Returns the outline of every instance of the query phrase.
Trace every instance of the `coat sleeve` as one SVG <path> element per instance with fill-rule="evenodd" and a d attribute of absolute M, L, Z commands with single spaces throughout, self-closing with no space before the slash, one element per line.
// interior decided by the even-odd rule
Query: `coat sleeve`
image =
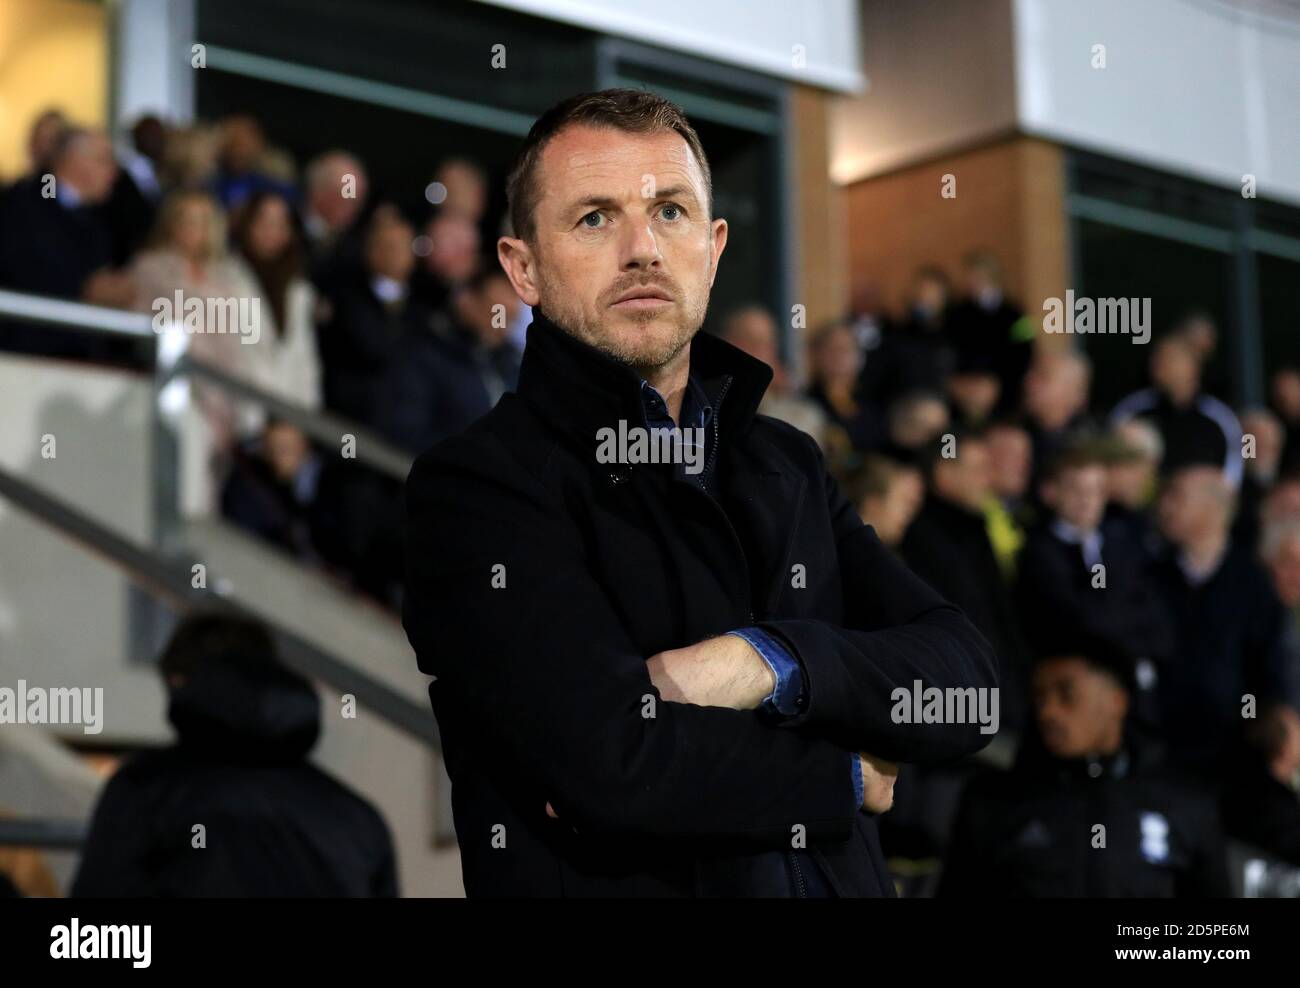
<path fill-rule="evenodd" d="M 546 801 L 581 834 L 637 838 L 734 839 L 758 846 L 788 847 L 793 827 L 801 823 L 810 837 L 845 841 L 856 813 L 849 752 L 829 742 L 779 730 L 763 722 L 757 712 L 665 702 L 652 685 L 643 656 L 629 639 L 605 590 L 586 565 L 579 532 L 556 495 L 491 446 L 455 438 L 418 459 L 407 484 L 407 591 L 403 621 L 423 671 L 437 677 L 434 687 L 456 710 L 457 723 L 474 725 L 475 735 L 458 743 L 492 745 L 485 764 L 502 765 L 499 783 L 518 796 L 524 812 L 544 816 Z"/>
<path fill-rule="evenodd" d="M 803 729 L 847 749 L 865 751 L 887 760 L 920 764 L 946 761 L 976 752 L 991 740 L 972 713 L 967 723 L 899 723 L 891 714 L 898 702 L 893 693 L 900 688 L 910 697 L 917 680 L 923 688 L 990 689 L 997 687 L 997 660 L 990 645 L 963 614 L 914 574 L 884 546 L 839 491 L 822 464 L 821 473 L 836 544 L 845 615 L 842 625 L 809 619 L 763 621 L 759 626 L 785 641 L 802 663 L 805 675 L 806 706 L 802 714 L 782 722 L 783 727 Z"/>

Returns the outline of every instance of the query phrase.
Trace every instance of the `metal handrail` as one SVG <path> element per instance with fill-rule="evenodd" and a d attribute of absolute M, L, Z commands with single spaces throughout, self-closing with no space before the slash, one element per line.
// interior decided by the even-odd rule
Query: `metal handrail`
<path fill-rule="evenodd" d="M 0 289 L 0 316 L 11 316 L 23 320 L 61 327 L 141 337 L 155 336 L 151 317 L 144 314 L 78 302 Z"/>
<path fill-rule="evenodd" d="M 176 377 L 196 376 L 240 399 L 260 405 L 276 417 L 295 425 L 311 438 L 326 445 L 337 445 L 346 434 L 355 437 L 355 460 L 401 482 L 405 480 L 414 460 L 410 454 L 393 445 L 368 428 L 341 416 L 295 404 L 229 374 L 186 353 L 167 368 L 159 368 L 158 388 Z M 153 318 L 147 315 L 83 303 L 26 294 L 0 289 L 0 315 L 59 327 L 143 338 L 158 337 Z"/>
<path fill-rule="evenodd" d="M 76 542 L 123 572 L 133 583 L 177 609 L 186 610 L 201 606 L 206 610 L 267 623 L 264 617 L 222 595 L 192 586 L 192 559 L 170 557 L 130 542 L 75 507 L 0 467 L 0 495 L 69 539 Z M 437 750 L 441 748 L 437 726 L 426 705 L 413 702 L 380 681 L 328 653 L 298 635 L 271 624 L 281 660 L 309 679 L 323 681 L 343 693 L 351 693 L 362 704 L 396 727 Z M 220 581 L 208 581 L 215 587 Z"/>
<path fill-rule="evenodd" d="M 316 442 L 332 447 L 346 436 L 354 436 L 352 451 L 357 462 L 403 482 L 411 469 L 412 457 L 366 429 L 341 417 L 292 404 L 182 352 L 175 360 L 154 347 L 154 510 L 158 541 L 169 549 L 143 547 L 124 538 L 65 501 L 0 467 L 0 495 L 55 531 L 116 567 L 152 598 L 182 612 L 197 606 L 231 616 L 258 619 L 269 625 L 283 663 L 308 678 L 355 697 L 357 702 L 436 752 L 441 748 L 438 727 L 426 704 L 418 704 L 367 673 L 217 592 L 192 586 L 192 563 L 175 537 L 177 527 L 174 478 L 177 467 L 177 436 L 156 402 L 167 385 L 179 378 L 202 380 L 237 399 L 260 405 L 271 415 L 295 425 Z M 24 294 L 0 289 L 0 316 L 47 325 L 117 336 L 162 339 L 149 315 Z M 0 846 L 30 846 L 54 849 L 77 848 L 84 842 L 86 826 L 78 821 L 33 818 L 24 820 L 0 819 Z M 210 580 L 212 588 L 223 586 L 219 580 Z"/>
<path fill-rule="evenodd" d="M 70 819 L 44 818 L 0 818 L 0 846 L 45 848 L 55 850 L 78 849 L 84 844 L 89 825 L 82 821 Z"/>
<path fill-rule="evenodd" d="M 337 447 L 343 437 L 348 434 L 354 438 L 355 460 L 400 481 L 406 481 L 414 459 L 410 454 L 389 443 L 370 429 L 333 413 L 313 410 L 284 400 L 186 353 L 172 368 L 161 375 L 159 386 L 174 377 L 190 376 L 203 379 L 235 397 L 258 404 L 274 416 L 295 425 L 311 438 L 324 445 Z"/>

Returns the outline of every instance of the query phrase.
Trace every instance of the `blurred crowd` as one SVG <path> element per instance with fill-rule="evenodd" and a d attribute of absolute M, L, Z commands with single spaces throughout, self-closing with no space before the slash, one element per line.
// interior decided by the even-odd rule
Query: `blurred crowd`
<path fill-rule="evenodd" d="M 787 367 L 774 315 L 758 303 L 720 314 L 720 335 L 773 367 L 775 377 L 761 409 L 815 436 L 845 493 L 882 541 L 973 620 L 1000 655 L 1003 768 L 990 772 L 966 764 L 900 776 L 895 809 L 881 820 L 886 852 L 896 859 L 944 861 L 943 893 L 1161 895 L 1223 892 L 1225 834 L 1300 867 L 1300 657 L 1293 629 L 1300 604 L 1300 368 L 1274 368 L 1268 406 L 1235 409 L 1201 385 L 1220 338 L 1208 314 L 1188 311 L 1139 348 L 1127 337 L 1098 337 L 1094 345 L 1132 347 L 1132 360 L 1145 363 L 1150 384 L 1108 408 L 1094 402 L 1092 362 L 1068 337 L 1050 337 L 1006 293 L 997 257 L 975 250 L 956 273 L 925 266 L 916 272 L 902 313 L 862 306 L 809 334 Z M 348 151 L 329 151 L 300 166 L 247 115 L 179 129 L 150 116 L 137 122 L 124 146 L 51 110 L 31 129 L 31 171 L 0 199 L 0 287 L 152 313 L 158 298 L 260 298 L 257 343 L 226 333 L 192 333 L 191 355 L 295 407 L 328 410 L 413 455 L 478 418 L 515 385 L 528 317 L 491 253 L 503 221 L 490 213 L 485 169 L 460 157 L 435 164 L 415 210 L 406 198 L 373 194 L 364 162 Z M 213 511 L 390 605 L 400 601 L 400 480 L 361 466 L 280 416 L 250 409 L 210 386 L 194 387 Z M 29 352 L 99 357 L 96 340 L 73 345 L 56 331 L 5 326 L 4 345 Z M 1106 867 L 1087 856 L 1098 824 L 1110 838 Z"/>
<path fill-rule="evenodd" d="M 1145 363 L 1150 383 L 1106 409 L 1094 403 L 1092 363 L 1084 349 L 1045 334 L 1004 294 L 998 260 L 983 250 L 964 259 L 957 286 L 937 268 L 916 271 L 905 313 L 859 312 L 813 333 L 808 345 L 809 386 L 797 390 L 778 360 L 774 320 L 757 306 L 731 315 L 722 331 L 732 342 L 778 368 L 765 410 L 819 436 L 832 470 L 861 515 L 912 569 L 964 610 L 995 646 L 1001 662 L 1001 723 L 1007 769 L 985 774 L 965 766 L 900 775 L 896 807 L 880 821 L 887 853 L 944 862 L 943 894 L 1164 895 L 1227 894 L 1226 838 L 1300 866 L 1300 724 L 1295 708 L 1300 669 L 1295 623 L 1300 604 L 1300 370 L 1275 369 L 1269 406 L 1235 410 L 1201 386 L 1219 343 L 1217 327 L 1204 311 L 1183 313 L 1143 348 L 1126 337 L 1099 337 L 1096 345 L 1132 347 L 1133 359 Z"/>
<path fill-rule="evenodd" d="M 432 165 L 426 188 L 375 194 L 364 161 L 344 150 L 327 151 L 302 164 L 269 142 L 256 118 L 242 115 L 179 129 L 151 116 L 138 120 L 122 146 L 51 109 L 30 130 L 31 173 L 8 187 L 0 200 L 0 287 L 159 315 L 164 305 L 177 314 L 189 357 L 299 409 L 333 411 L 347 423 L 333 444 L 311 439 L 298 425 L 254 402 L 236 400 L 210 379 L 191 386 L 196 418 L 183 443 L 182 507 L 188 516 L 221 512 L 245 528 L 389 603 L 396 603 L 399 478 L 368 470 L 343 448 L 346 435 L 364 447 L 372 435 L 412 455 L 472 422 L 515 384 L 528 315 L 494 259 L 499 217 L 488 216 L 488 179 L 477 163 L 454 157 Z M 29 353 L 112 360 L 122 343 L 42 327 L 0 326 L 0 344 Z M 257 300 L 257 307 L 188 306 L 193 301 Z M 238 325 L 223 317 L 239 310 Z"/>

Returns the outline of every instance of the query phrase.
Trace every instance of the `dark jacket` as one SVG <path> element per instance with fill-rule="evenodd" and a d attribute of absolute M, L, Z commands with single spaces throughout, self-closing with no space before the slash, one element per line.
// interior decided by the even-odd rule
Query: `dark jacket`
<path fill-rule="evenodd" d="M 1080 545 L 1061 540 L 1048 523 L 1030 530 L 1017 561 L 1017 597 L 1026 637 L 1033 648 L 1047 641 L 1065 625 L 1120 644 L 1134 657 L 1165 661 L 1174 653 L 1174 630 L 1163 599 L 1154 592 L 1147 558 L 1139 547 L 1130 542 L 1123 528 L 1102 525 L 1101 563 L 1104 567 L 1104 586 L 1089 566 Z"/>
<path fill-rule="evenodd" d="M 172 695 L 168 714 L 180 737 L 176 746 L 134 757 L 110 779 L 98 803 L 73 889 L 74 897 L 213 897 L 392 896 L 396 894 L 394 854 L 387 826 L 371 805 L 305 760 L 319 733 L 319 700 L 310 683 L 285 668 L 256 659 L 236 656 L 202 663 Z M 206 847 L 193 847 L 195 825 L 203 825 Z"/>
<path fill-rule="evenodd" d="M 718 500 L 661 466 L 600 464 L 594 456 L 600 428 L 645 422 L 638 374 L 567 335 L 536 312 L 516 394 L 508 394 L 463 436 L 446 441 L 419 458 L 408 481 L 408 582 L 403 621 L 424 672 L 437 676 L 429 690 L 444 744 L 466 889 L 469 895 L 796 895 L 793 881 L 767 868 L 800 832 L 839 895 L 892 895 L 873 819 L 854 804 L 851 751 L 907 762 L 941 761 L 972 753 L 988 741 L 975 724 L 894 724 L 890 691 L 919 679 L 932 686 L 994 687 L 995 657 L 966 619 L 895 560 L 829 481 L 815 441 L 783 423 L 754 413 L 772 371 L 726 343 L 702 333 L 692 342 L 692 372 L 715 406 Z M 659 652 L 756 623 L 777 637 L 803 664 L 808 699 L 802 713 L 776 726 L 759 713 L 660 701 L 644 661 Z"/>
<path fill-rule="evenodd" d="M 972 782 L 962 800 L 939 892 L 941 896 L 988 898 L 993 897 L 1225 897 L 1230 894 L 1217 809 L 1212 799 L 1161 768 L 1149 751 L 1130 743 L 1116 755 L 1096 760 L 1060 760 L 1043 755 L 1011 772 L 991 773 Z"/>
<path fill-rule="evenodd" d="M 19 181 L 6 194 L 0 207 L 0 286 L 19 291 L 70 299 L 79 299 L 86 281 L 92 273 L 112 265 L 114 244 L 111 228 L 101 207 L 83 206 L 69 208 L 55 198 L 43 198 L 41 178 L 37 177 Z"/>
<path fill-rule="evenodd" d="M 1023 379 L 1033 354 L 1032 335 L 1019 333 L 1018 324 L 1024 313 L 1016 304 L 1003 297 L 996 306 L 989 309 L 972 299 L 965 299 L 953 305 L 947 315 L 946 326 L 960 364 L 979 364 L 990 367 L 1000 379 L 1001 391 L 996 410 L 1001 413 L 1012 412 L 1020 407 Z"/>
<path fill-rule="evenodd" d="M 322 362 L 324 403 L 329 409 L 360 424 L 374 427 L 387 397 L 387 376 L 401 349 L 401 341 L 411 332 L 426 332 L 431 313 L 410 295 L 390 305 L 383 303 L 371 289 L 369 274 L 357 272 L 348 281 L 334 287 L 330 302 L 331 316 L 318 335 L 318 346 Z"/>
<path fill-rule="evenodd" d="M 378 410 L 377 429 L 392 442 L 417 454 L 440 439 L 460 433 L 492 408 L 502 393 L 516 387 L 519 368 L 519 351 L 509 343 L 491 349 L 478 342 L 471 330 L 457 324 L 444 312 L 435 312 L 427 328 L 408 333 L 400 343 L 384 386 L 385 400 Z"/>
<path fill-rule="evenodd" d="M 1296 668 L 1296 640 L 1290 615 L 1277 596 L 1270 579 L 1246 547 L 1231 543 L 1219 568 L 1200 585 L 1189 584 L 1172 552 L 1153 569 L 1156 589 L 1164 601 L 1176 629 L 1176 654 L 1160 668 L 1158 688 L 1162 721 L 1172 760 L 1210 776 L 1224 770 L 1242 736 L 1243 694 L 1253 694 L 1257 705 L 1292 698 Z"/>
<path fill-rule="evenodd" d="M 1018 728 L 1024 719 L 1028 656 L 1010 594 L 988 538 L 984 516 L 929 493 L 899 547 L 903 559 L 914 572 L 962 610 L 992 644 L 1000 662 L 1002 723 L 1010 728 Z"/>
<path fill-rule="evenodd" d="M 1222 801 L 1224 823 L 1228 834 L 1300 868 L 1300 794 L 1273 776 L 1256 760 L 1244 761 L 1226 788 Z"/>

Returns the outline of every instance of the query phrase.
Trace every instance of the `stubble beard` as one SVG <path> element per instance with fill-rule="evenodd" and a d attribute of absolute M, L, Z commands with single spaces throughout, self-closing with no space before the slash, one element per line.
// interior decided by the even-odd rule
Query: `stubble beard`
<path fill-rule="evenodd" d="M 676 322 L 672 336 L 660 343 L 651 344 L 639 338 L 631 342 L 626 341 L 623 335 L 608 332 L 600 322 L 589 319 L 580 304 L 574 303 L 572 293 L 552 284 L 539 272 L 539 306 L 557 327 L 618 362 L 635 370 L 644 378 L 676 360 L 701 328 L 707 307 L 707 295 L 702 302 L 679 292 L 678 306 L 682 308 L 682 316 Z M 635 325 L 645 327 L 659 317 L 654 312 L 632 312 L 620 317 Z"/>

